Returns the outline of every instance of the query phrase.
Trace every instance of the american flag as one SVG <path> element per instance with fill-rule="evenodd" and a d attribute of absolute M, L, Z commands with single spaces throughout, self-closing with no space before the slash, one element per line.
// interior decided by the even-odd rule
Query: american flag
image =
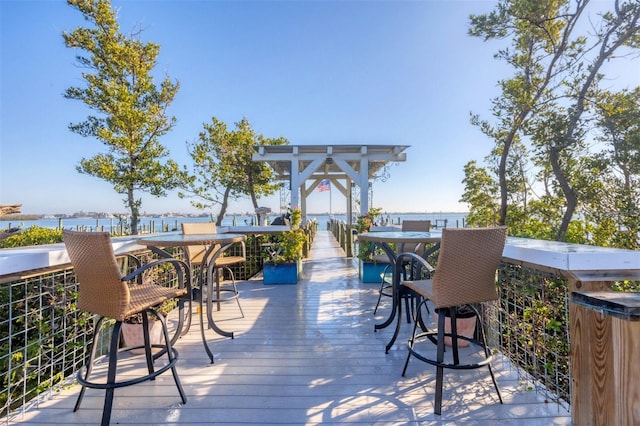
<path fill-rule="evenodd" d="M 317 188 L 318 191 L 321 192 L 326 191 L 331 189 L 330 183 L 329 179 L 325 179 L 321 181 Z"/>

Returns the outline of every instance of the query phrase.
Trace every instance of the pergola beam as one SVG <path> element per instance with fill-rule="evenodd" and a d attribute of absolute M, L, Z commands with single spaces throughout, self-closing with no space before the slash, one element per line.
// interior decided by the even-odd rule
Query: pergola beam
<path fill-rule="evenodd" d="M 304 218 L 306 218 L 306 200 L 322 179 L 329 179 L 334 187 L 340 191 L 347 199 L 347 212 L 351 209 L 351 183 L 358 185 L 360 189 L 360 214 L 364 215 L 369 211 L 368 187 L 369 181 L 377 178 L 376 173 L 385 167 L 387 163 L 407 161 L 405 150 L 410 146 L 396 145 L 261 145 L 254 147 L 255 151 L 252 157 L 253 161 L 263 161 L 268 163 L 274 171 L 278 180 L 290 182 L 291 194 L 291 207 L 300 207 Z M 347 214 L 347 221 L 351 224 L 351 215 Z M 308 188 L 305 182 L 309 180 L 313 181 Z"/>

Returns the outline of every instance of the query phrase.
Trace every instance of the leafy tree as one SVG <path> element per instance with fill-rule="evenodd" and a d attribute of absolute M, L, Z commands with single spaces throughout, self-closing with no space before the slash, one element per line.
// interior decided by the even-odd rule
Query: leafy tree
<path fill-rule="evenodd" d="M 510 188 L 508 171 L 513 144 L 520 138 L 526 138 L 531 144 L 543 179 L 552 178 L 553 182 L 545 182 L 547 191 L 545 196 L 561 194 L 565 201 L 555 233 L 555 240 L 579 239 L 574 231 L 582 226 L 571 223 L 576 210 L 595 193 L 594 168 L 583 169 L 585 161 L 579 157 L 590 156 L 587 145 L 590 130 L 593 126 L 591 108 L 599 94 L 599 84 L 603 77 L 601 71 L 603 64 L 614 59 L 622 47 L 638 47 L 640 39 L 638 21 L 640 14 L 640 2 L 614 0 L 612 11 L 602 14 L 600 24 L 593 27 L 594 34 L 590 37 L 578 33 L 579 23 L 589 18 L 586 12 L 589 0 L 504 0 L 499 2 L 495 10 L 487 15 L 471 15 L 470 35 L 482 37 L 486 40 L 510 38 L 512 46 L 499 51 L 495 56 L 512 65 L 516 73 L 512 78 L 500 82 L 501 96 L 493 100 L 492 112 L 495 119 L 494 124 L 472 115 L 472 121 L 488 136 L 497 141 L 494 155 L 499 157 L 498 175 L 501 195 L 500 224 L 507 224 Z M 572 225 L 570 239 L 567 233 Z M 584 232 L 590 231 L 582 225 Z"/>
<path fill-rule="evenodd" d="M 618 93 L 603 93 L 596 107 L 598 115 L 599 128 L 602 132 L 598 139 L 606 145 L 599 156 L 603 174 L 603 178 L 596 197 L 605 208 L 599 209 L 592 206 L 588 213 L 595 223 L 607 224 L 613 238 L 608 243 L 615 246 L 636 249 L 640 248 L 638 237 L 640 230 L 640 87 L 630 91 L 626 90 Z M 615 224 L 619 224 L 621 229 L 615 230 Z"/>
<path fill-rule="evenodd" d="M 553 69 L 545 68 L 544 64 L 548 63 L 552 67 L 559 62 L 562 52 L 553 51 L 553 45 L 566 46 L 566 34 L 562 34 L 560 24 L 548 18 L 557 15 L 561 7 L 558 2 L 551 0 L 506 0 L 498 3 L 495 11 L 484 15 L 471 15 L 469 34 L 487 40 L 511 37 L 511 49 L 502 49 L 494 56 L 512 65 L 516 73 L 512 78 L 498 82 L 503 94 L 492 100 L 492 113 L 496 120 L 495 124 L 482 120 L 476 115 L 472 115 L 472 124 L 478 125 L 483 133 L 495 140 L 496 144 L 493 155 L 498 156 L 498 175 L 501 201 L 499 223 L 504 226 L 507 221 L 509 185 L 507 176 L 512 147 L 526 131 L 528 121 L 535 112 L 542 99 L 551 89 Z M 579 15 L 579 10 L 574 19 Z"/>
<path fill-rule="evenodd" d="M 192 205 L 200 209 L 210 208 L 217 205 L 220 209 L 215 223 L 221 225 L 230 200 L 236 199 L 243 195 L 250 196 L 254 208 L 258 208 L 258 198 L 274 194 L 281 187 L 273 181 L 273 171 L 266 163 L 254 162 L 252 156 L 255 145 L 285 145 L 289 143 L 285 138 L 265 138 L 262 134 L 256 135 L 248 120 L 244 118 L 235 124 L 235 130 L 229 131 L 225 123 L 212 116 L 212 123 L 204 123 L 204 128 L 196 142 L 186 144 L 194 164 L 194 173 L 178 196 L 193 198 Z"/>
<path fill-rule="evenodd" d="M 465 191 L 459 201 L 468 203 L 469 207 L 469 213 L 467 216 L 467 223 L 472 226 L 488 226 L 496 224 L 498 217 L 499 205 L 495 196 L 498 192 L 497 183 L 484 168 L 478 167 L 476 161 L 469 161 L 464 168 L 465 177 L 463 181 L 465 185 Z"/>
<path fill-rule="evenodd" d="M 67 0 L 70 6 L 82 13 L 85 20 L 93 24 L 92 28 L 79 27 L 70 32 L 63 32 L 66 46 L 83 52 L 76 55 L 76 62 L 83 68 L 82 77 L 87 84 L 82 87 L 69 87 L 64 94 L 65 98 L 82 101 L 96 113 L 82 122 L 70 125 L 69 130 L 82 136 L 96 138 L 104 144 L 106 151 L 89 158 L 83 158 L 77 167 L 79 172 L 103 179 L 112 184 L 117 193 L 125 195 L 124 203 L 131 213 L 131 233 L 137 234 L 141 199 L 136 196 L 138 191 L 146 192 L 158 197 L 166 195 L 166 191 L 177 187 L 186 176 L 174 161 L 167 159 L 169 152 L 159 141 L 160 137 L 169 132 L 174 126 L 176 119 L 166 113 L 179 88 L 179 82 L 174 82 L 166 75 L 159 85 L 155 84 L 152 74 L 160 48 L 158 44 L 141 42 L 139 30 L 127 36 L 120 32 L 115 13 L 108 0 Z"/>
<path fill-rule="evenodd" d="M 549 159 L 555 177 L 566 200 L 566 208 L 556 236 L 557 240 L 563 240 L 578 206 L 581 184 L 572 179 L 572 170 L 564 166 L 568 163 L 563 160 L 563 154 L 571 155 L 576 148 L 580 149 L 585 140 L 585 135 L 591 123 L 587 112 L 594 99 L 598 97 L 598 84 L 604 76 L 599 72 L 604 64 L 613 59 L 622 46 L 640 47 L 640 4 L 636 1 L 614 1 L 614 11 L 605 13 L 602 17 L 602 26 L 596 29 L 597 42 L 591 47 L 597 52 L 594 57 L 580 62 L 572 71 L 571 78 L 567 79 L 568 83 L 562 85 L 563 90 L 562 95 L 569 100 L 569 106 L 565 108 L 561 106 L 550 104 L 554 118 L 551 137 L 545 141 L 548 147 Z M 583 50 L 577 50 L 577 54 L 587 53 Z M 542 126 L 547 126 L 543 120 Z"/>

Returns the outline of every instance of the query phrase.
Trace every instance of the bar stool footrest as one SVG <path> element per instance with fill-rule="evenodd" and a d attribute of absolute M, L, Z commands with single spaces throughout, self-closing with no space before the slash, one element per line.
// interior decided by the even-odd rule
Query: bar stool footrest
<path fill-rule="evenodd" d="M 215 298 L 215 296 L 213 297 L 211 301 L 215 303 L 221 302 L 225 302 L 235 300 L 239 298 L 240 293 L 231 288 L 227 289 L 220 289 L 219 292 L 222 293 L 232 293 L 229 295 L 224 297 L 221 293 L 219 298 Z"/>
<path fill-rule="evenodd" d="M 409 353 L 422 361 L 435 366 L 452 369 L 475 369 L 488 366 L 493 361 L 493 354 L 476 363 L 467 364 L 440 362 L 426 357 L 417 351 L 409 343 L 408 347 Z M 437 331 L 428 331 L 414 335 L 414 341 L 426 338 L 437 346 Z M 458 335 L 458 339 L 467 341 L 471 344 L 485 351 L 486 349 L 482 341 L 472 338 L 466 336 Z M 454 336 L 450 333 L 445 333 L 444 337 L 454 338 Z M 454 350 L 450 346 L 449 349 Z"/>

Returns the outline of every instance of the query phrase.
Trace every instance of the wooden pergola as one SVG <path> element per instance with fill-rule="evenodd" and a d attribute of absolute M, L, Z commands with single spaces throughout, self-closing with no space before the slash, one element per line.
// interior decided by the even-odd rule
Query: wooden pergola
<path fill-rule="evenodd" d="M 410 146 L 390 145 L 263 145 L 254 147 L 256 152 L 252 156 L 253 161 L 267 162 L 274 171 L 278 180 L 289 183 L 291 194 L 291 208 L 299 207 L 302 211 L 303 219 L 306 219 L 306 200 L 323 180 L 328 179 L 332 187 L 340 191 L 346 198 L 346 211 L 351 213 L 354 200 L 352 188 L 358 187 L 360 195 L 360 215 L 366 214 L 369 209 L 369 182 L 374 179 L 387 163 L 406 161 L 406 150 Z M 347 222 L 351 224 L 351 215 L 347 214 Z"/>

